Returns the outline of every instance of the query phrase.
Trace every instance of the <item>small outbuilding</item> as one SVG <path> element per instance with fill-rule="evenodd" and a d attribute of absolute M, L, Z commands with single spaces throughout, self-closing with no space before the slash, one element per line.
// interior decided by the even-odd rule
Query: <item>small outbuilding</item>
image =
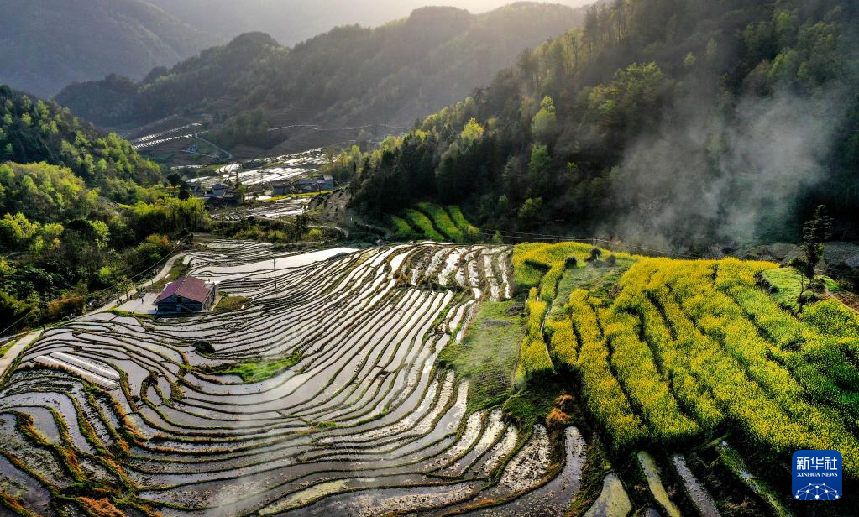
<path fill-rule="evenodd" d="M 288 195 L 292 193 L 293 187 L 292 183 L 288 180 L 275 180 L 271 182 L 272 196 L 283 196 Z"/>
<path fill-rule="evenodd" d="M 179 279 L 168 285 L 156 299 L 155 303 L 159 313 L 191 313 L 207 311 L 211 309 L 215 301 L 216 296 L 215 285 L 206 284 L 203 280 L 193 277 L 187 276 Z"/>

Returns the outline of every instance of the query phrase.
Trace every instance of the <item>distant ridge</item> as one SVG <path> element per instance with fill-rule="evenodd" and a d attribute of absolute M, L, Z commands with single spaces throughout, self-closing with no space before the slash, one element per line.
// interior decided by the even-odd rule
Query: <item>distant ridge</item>
<path fill-rule="evenodd" d="M 414 121 L 471 93 L 474 88 L 487 84 L 500 69 L 512 65 L 521 52 L 584 22 L 584 12 L 555 4 L 515 3 L 481 15 L 450 7 L 417 8 L 410 16 L 373 29 L 352 25 L 340 27 L 288 49 L 265 33 L 242 34 L 226 45 L 209 49 L 173 67 L 154 70 L 140 83 L 114 76 L 105 80 L 70 85 L 55 98 L 74 113 L 104 127 L 139 126 L 172 115 L 191 116 L 207 122 L 221 145 L 230 148 L 240 145 L 271 148 L 290 138 L 306 148 L 334 143 L 357 134 L 307 135 L 308 131 L 273 132 L 268 129 L 299 125 L 317 125 L 328 129 L 381 124 L 410 127 Z"/>
<path fill-rule="evenodd" d="M 113 72 L 141 80 L 152 67 L 164 65 L 170 66 L 208 46 L 218 43 L 219 39 L 203 31 L 193 29 L 173 16 L 143 0 L 8 0 L 3 3 L 3 14 L 0 19 L 0 83 L 43 97 L 50 97 L 71 82 L 97 79 Z"/>

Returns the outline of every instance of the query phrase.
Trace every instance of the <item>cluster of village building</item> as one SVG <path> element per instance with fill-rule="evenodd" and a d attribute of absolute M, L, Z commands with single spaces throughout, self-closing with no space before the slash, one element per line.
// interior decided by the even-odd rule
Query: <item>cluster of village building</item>
<path fill-rule="evenodd" d="M 316 177 L 294 180 L 275 180 L 271 182 L 249 185 L 242 192 L 233 186 L 222 183 L 217 183 L 209 187 L 205 187 L 199 183 L 190 183 L 189 187 L 191 195 L 202 198 L 209 205 L 241 205 L 247 196 L 257 198 L 265 196 L 274 197 L 296 194 L 304 194 L 331 191 L 335 189 L 335 181 L 332 175 L 321 175 Z"/>

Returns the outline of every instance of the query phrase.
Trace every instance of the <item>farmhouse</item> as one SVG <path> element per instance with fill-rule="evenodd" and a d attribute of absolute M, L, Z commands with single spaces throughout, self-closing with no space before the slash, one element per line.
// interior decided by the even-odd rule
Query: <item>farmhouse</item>
<path fill-rule="evenodd" d="M 271 182 L 272 194 L 274 196 L 283 196 L 288 195 L 292 193 L 292 183 L 287 180 L 275 180 Z"/>
<path fill-rule="evenodd" d="M 206 311 L 212 308 L 216 295 L 214 286 L 206 284 L 203 280 L 188 276 L 179 279 L 168 285 L 155 301 L 159 313 L 189 313 Z"/>
<path fill-rule="evenodd" d="M 229 186 L 224 184 L 219 183 L 211 186 L 211 187 L 205 194 L 206 197 L 210 197 L 219 198 L 224 197 L 231 190 Z"/>
<path fill-rule="evenodd" d="M 215 207 L 231 205 L 236 206 L 241 205 L 244 201 L 244 194 L 237 190 L 229 188 L 220 195 L 210 196 L 204 196 L 203 198 L 206 205 L 210 207 Z"/>
<path fill-rule="evenodd" d="M 335 185 L 333 176 L 327 175 L 320 176 L 310 179 L 305 179 L 296 181 L 294 187 L 295 192 L 300 193 L 312 193 L 333 190 Z"/>

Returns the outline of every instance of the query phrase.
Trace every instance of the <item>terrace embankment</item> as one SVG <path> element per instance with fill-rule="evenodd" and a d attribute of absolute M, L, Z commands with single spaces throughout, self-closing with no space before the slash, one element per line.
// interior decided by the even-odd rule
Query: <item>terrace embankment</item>
<path fill-rule="evenodd" d="M 442 513 L 491 501 L 501 502 L 538 487 L 559 471 L 544 426 L 524 434 L 505 420 L 500 408 L 469 408 L 469 378 L 437 367 L 437 358 L 444 348 L 460 342 L 483 301 L 503 304 L 511 293 L 510 248 L 423 243 L 361 250 L 338 249 L 292 254 L 264 244 L 216 240 L 184 259 L 191 274 L 218 283 L 218 289 L 248 301 L 235 311 L 178 318 L 140 318 L 101 311 L 49 331 L 25 351 L 0 388 L 0 492 L 8 509 L 42 515 L 103 511 L 111 506 L 126 514 L 227 515 L 342 512 L 373 515 L 396 509 Z M 579 434 L 567 435 L 572 458 L 582 453 Z"/>
<path fill-rule="evenodd" d="M 182 259 L 191 274 L 218 283 L 218 289 L 242 301 L 229 311 L 176 318 L 134 317 L 125 313 L 97 312 L 50 330 L 22 351 L 0 386 L 0 500 L 6 509 L 24 515 L 378 515 L 385 514 L 576 515 L 789 515 L 801 509 L 785 489 L 791 450 L 840 449 L 848 485 L 857 479 L 859 315 L 834 299 L 816 301 L 797 314 L 761 285 L 777 266 L 764 262 L 670 260 L 607 252 L 579 244 L 539 244 L 510 247 L 424 242 L 358 250 L 346 248 L 299 252 L 260 243 L 214 240 Z M 833 500 L 832 515 L 849 515 L 852 508 Z"/>

